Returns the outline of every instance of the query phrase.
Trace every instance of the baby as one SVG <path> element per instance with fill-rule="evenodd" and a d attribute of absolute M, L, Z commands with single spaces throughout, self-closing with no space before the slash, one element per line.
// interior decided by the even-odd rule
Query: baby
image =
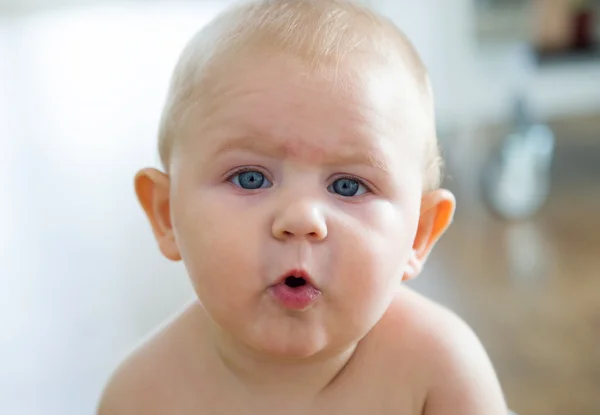
<path fill-rule="evenodd" d="M 497 377 L 478 339 L 458 317 L 400 284 L 419 275 L 430 251 L 451 222 L 456 203 L 452 194 L 440 188 L 441 162 L 435 131 L 432 92 L 422 62 L 406 37 L 390 22 L 359 4 L 342 0 L 259 0 L 230 9 L 201 30 L 186 46 L 175 69 L 160 128 L 159 146 L 164 172 L 146 168 L 136 175 L 135 189 L 163 255 L 173 261 L 183 260 L 198 299 L 135 351 L 114 373 L 100 401 L 99 414 L 237 414 L 505 415 L 507 411 Z"/>

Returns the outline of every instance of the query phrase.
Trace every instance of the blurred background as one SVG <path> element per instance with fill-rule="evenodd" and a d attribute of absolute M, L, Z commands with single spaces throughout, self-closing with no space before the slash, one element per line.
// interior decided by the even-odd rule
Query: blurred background
<path fill-rule="evenodd" d="M 92 414 L 101 390 L 112 369 L 135 344 L 193 297 L 182 266 L 161 258 L 133 191 L 133 175 L 141 166 L 157 166 L 156 133 L 160 110 L 174 63 L 187 38 L 232 1 L 0 0 L 0 414 Z M 433 255 L 424 274 L 410 285 L 457 312 L 476 330 L 494 362 L 511 408 L 522 415 L 600 415 L 600 52 L 600 2 L 567 0 L 365 0 L 397 23 L 412 38 L 429 69 L 437 99 L 438 129 L 448 164 L 446 185 L 457 194 L 459 205 L 456 221 Z"/>

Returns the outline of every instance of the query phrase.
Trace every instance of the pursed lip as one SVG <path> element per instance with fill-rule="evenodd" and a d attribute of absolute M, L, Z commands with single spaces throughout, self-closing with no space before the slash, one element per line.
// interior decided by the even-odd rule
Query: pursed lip
<path fill-rule="evenodd" d="M 277 280 L 275 284 L 270 287 L 269 290 L 275 300 L 285 309 L 297 312 L 309 310 L 322 293 L 316 286 L 309 274 L 305 270 L 299 269 L 293 269 L 280 276 Z"/>

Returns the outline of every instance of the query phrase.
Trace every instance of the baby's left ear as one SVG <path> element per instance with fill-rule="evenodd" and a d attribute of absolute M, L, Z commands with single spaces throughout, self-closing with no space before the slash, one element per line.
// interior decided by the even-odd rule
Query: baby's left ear
<path fill-rule="evenodd" d="M 422 195 L 421 207 L 419 223 L 417 233 L 413 244 L 413 248 L 402 280 L 409 280 L 414 278 L 420 274 L 427 259 L 436 242 L 437 242 L 452 222 L 456 205 L 456 201 L 454 196 L 449 190 L 439 189 Z"/>

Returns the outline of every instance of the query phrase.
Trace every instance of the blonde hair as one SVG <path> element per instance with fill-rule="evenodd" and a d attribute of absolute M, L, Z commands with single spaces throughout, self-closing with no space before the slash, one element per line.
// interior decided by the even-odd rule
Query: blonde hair
<path fill-rule="evenodd" d="M 431 89 L 427 72 L 418 54 L 406 36 L 390 21 L 355 1 L 349 0 L 254 0 L 231 8 L 218 16 L 191 39 L 182 52 L 173 73 L 159 128 L 159 154 L 164 169 L 168 172 L 173 147 L 178 130 L 196 99 L 200 99 L 199 86 L 212 74 L 218 75 L 219 65 L 227 65 L 226 60 L 251 53 L 270 51 L 293 56 L 302 60 L 313 71 L 336 68 L 343 59 L 352 54 L 363 53 L 383 59 L 386 63 L 399 61 L 414 77 L 420 90 L 429 102 L 429 110 L 433 120 L 433 106 Z M 439 187 L 441 180 L 442 160 L 435 132 L 428 140 L 427 147 L 424 189 L 429 190 Z"/>

